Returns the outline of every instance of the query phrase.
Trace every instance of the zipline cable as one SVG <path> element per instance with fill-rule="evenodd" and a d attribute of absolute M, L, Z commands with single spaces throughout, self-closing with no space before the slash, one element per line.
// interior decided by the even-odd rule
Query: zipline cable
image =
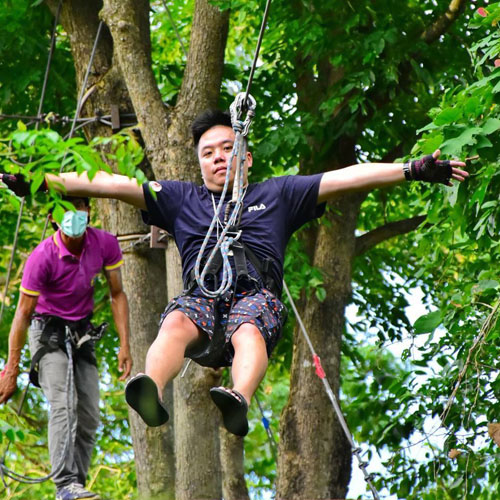
<path fill-rule="evenodd" d="M 254 399 L 257 403 L 260 413 L 261 411 L 262 418 L 261 420 L 266 432 L 268 440 L 275 463 L 277 462 L 277 444 L 271 429 L 269 421 L 265 415 L 259 399 L 255 393 Z"/>
<path fill-rule="evenodd" d="M 101 33 L 104 22 L 101 20 L 98 26 L 91 53 L 82 85 L 80 91 L 75 112 L 73 119 L 72 126 L 69 134 L 69 138 L 71 138 L 74 132 L 76 122 L 79 117 L 81 111 L 82 103 L 85 93 L 87 90 L 87 86 L 90 73 L 93 63 Z M 63 165 L 62 164 L 60 172 L 62 172 Z M 61 164 L 67 156 L 65 155 Z"/>
<path fill-rule="evenodd" d="M 283 281 L 283 286 L 302 333 L 311 352 L 316 374 L 321 380 L 325 388 L 327 394 L 331 402 L 337 417 L 347 439 L 351 447 L 352 452 L 356 457 L 358 461 L 358 466 L 363 473 L 365 480 L 369 487 L 373 495 L 374 500 L 380 500 L 378 493 L 372 482 L 373 475 L 367 473 L 366 469 L 369 464 L 361 459 L 361 449 L 355 443 L 336 397 L 327 379 L 319 357 L 316 352 L 299 313 L 292 296 L 287 286 L 285 281 Z"/>
<path fill-rule="evenodd" d="M 257 44 L 249 77 L 245 94 L 244 102 L 246 103 L 249 96 L 250 88 L 252 84 L 254 75 L 263 38 L 264 33 L 268 18 L 271 0 L 267 0 L 267 1 L 260 30 Z"/>
<path fill-rule="evenodd" d="M 100 37 L 103 24 L 102 19 L 99 23 L 93 45 L 86 71 L 77 102 L 75 113 L 70 131 L 65 140 L 71 139 L 76 129 L 76 124 L 80 114 L 83 100 L 85 95 L 89 77 L 95 55 Z M 41 241 L 44 241 L 49 221 L 49 216 L 47 215 L 42 233 Z M 61 162 L 59 173 L 62 173 L 64 168 L 64 164 L 69 150 L 66 150 Z"/>
<path fill-rule="evenodd" d="M 44 102 L 50 69 L 55 47 L 55 42 L 57 33 L 57 29 L 63 0 L 60 0 L 57 9 L 54 21 L 51 37 L 51 41 L 48 56 L 40 98 L 37 114 L 40 117 Z M 22 197 L 19 212 L 10 259 L 8 266 L 6 279 L 2 301 L 0 308 L 0 324 L 2 322 L 6 299 L 14 260 L 17 247 L 18 235 L 26 198 Z M 38 130 L 40 121 L 35 124 L 35 130 Z M 31 157 L 29 161 L 31 162 Z"/>
<path fill-rule="evenodd" d="M 59 4 L 58 4 L 56 13 L 54 18 L 54 22 L 51 37 L 51 41 L 49 51 L 48 59 L 45 71 L 40 100 L 38 109 L 37 113 L 37 117 L 41 116 L 43 110 L 43 106 L 46 92 L 51 65 L 55 48 L 57 29 L 58 24 L 62 6 L 62 0 L 60 0 Z"/>

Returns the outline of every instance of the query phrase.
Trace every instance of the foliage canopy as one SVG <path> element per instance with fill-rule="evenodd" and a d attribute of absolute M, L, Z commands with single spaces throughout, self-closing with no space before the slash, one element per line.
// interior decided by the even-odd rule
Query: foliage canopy
<path fill-rule="evenodd" d="M 345 146 L 353 144 L 356 161 L 378 161 L 429 153 L 440 147 L 444 155 L 470 160 L 471 179 L 465 184 L 448 189 L 417 184 L 369 193 L 357 222 L 360 235 L 391 222 L 425 213 L 426 220 L 417 231 L 396 240 L 388 240 L 355 258 L 352 301 L 357 309 L 356 319 L 348 315 L 343 352 L 342 396 L 347 419 L 357 441 L 370 445 L 369 455 L 380 454 L 384 469 L 376 484 L 398 498 L 423 499 L 467 497 L 492 500 L 500 494 L 498 448 L 488 437 L 487 424 L 499 419 L 498 315 L 498 190 L 500 69 L 494 64 L 500 53 L 500 3 L 488 4 L 485 17 L 468 9 L 439 40 L 430 45 L 420 36 L 431 21 L 448 7 L 448 1 L 382 1 L 340 2 L 275 0 L 252 93 L 260 105 L 251 138 L 257 161 L 252 174 L 255 180 L 286 173 L 311 173 L 327 163 L 334 167 L 346 165 Z M 111 163 L 140 182 L 145 177 L 137 167 L 143 155 L 132 133 L 85 143 L 81 135 L 64 141 L 65 126 L 46 120 L 36 132 L 29 123 L 0 121 L 0 169 L 32 177 L 35 191 L 45 172 L 67 169 L 94 173 Z M 52 21 L 46 7 L 24 0 L 0 8 L 0 110 L 4 114 L 36 115 Z M 92 479 L 103 494 L 134 499 L 134 471 L 122 390 L 116 387 L 115 368 L 116 336 L 113 331 L 100 346 L 105 396 L 103 400 L 104 431 L 100 433 Z M 220 8 L 231 8 L 232 22 L 227 50 L 221 107 L 228 107 L 235 93 L 245 85 L 262 10 L 262 1 L 218 0 Z M 10 462 L 41 469 L 48 461 L 43 442 L 46 414 L 40 393 L 31 390 L 22 419 L 14 417 L 13 404 L 0 409 L 0 439 L 12 442 Z M 161 2 L 152 2 L 151 16 L 154 71 L 165 103 L 175 103 L 186 59 Z M 19 242 L 0 335 L 0 354 L 6 355 L 8 327 L 14 313 L 23 262 L 41 237 L 43 223 L 38 215 L 51 208 L 61 211 L 59 198 L 53 193 L 48 198 L 32 197 L 22 218 Z M 66 34 L 60 30 L 44 109 L 68 117 L 75 111 L 74 72 Z M 292 331 L 290 323 L 259 393 L 275 436 L 288 387 Z M 251 433 L 246 445 L 247 473 L 256 497 L 274 486 L 275 461 L 258 413 L 253 407 Z M 292 240 L 286 260 L 286 277 L 296 298 L 302 289 L 324 299 L 321 274 L 309 265 L 307 254 L 299 239 Z M 20 200 L 2 189 L 0 275 L 6 274 Z M 193 2 L 169 2 L 181 38 L 188 46 Z M 412 325 L 406 314 L 418 290 L 428 311 Z M 97 291 L 97 318 L 107 318 L 106 291 L 100 284 Z M 30 498 L 23 486 L 10 485 L 9 498 Z M 458 390 L 447 414 L 442 414 L 458 380 Z M 403 345 L 400 358 L 388 349 L 392 344 Z M 313 85 L 319 93 L 303 97 L 306 86 Z M 462 453 L 455 459 L 448 458 L 448 452 L 457 448 Z M 418 456 L 412 452 L 419 441 L 424 443 Z M 314 82 L 303 81 L 312 72 Z M 335 69 L 327 72 L 325 61 Z"/>

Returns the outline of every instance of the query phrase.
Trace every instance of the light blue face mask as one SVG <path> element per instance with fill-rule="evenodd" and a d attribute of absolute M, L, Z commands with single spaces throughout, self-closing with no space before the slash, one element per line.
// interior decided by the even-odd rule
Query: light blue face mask
<path fill-rule="evenodd" d="M 87 227 L 88 217 L 88 213 L 85 211 L 67 211 L 64 215 L 62 221 L 60 225 L 61 230 L 67 237 L 77 238 L 83 235 Z"/>

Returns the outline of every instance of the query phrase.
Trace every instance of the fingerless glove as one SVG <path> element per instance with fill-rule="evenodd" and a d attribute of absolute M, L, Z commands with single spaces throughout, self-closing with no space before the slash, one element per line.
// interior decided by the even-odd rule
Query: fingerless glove
<path fill-rule="evenodd" d="M 435 159 L 433 155 L 426 155 L 423 158 L 406 163 L 403 168 L 406 180 L 415 180 L 436 183 L 448 184 L 452 176 L 452 168 L 449 160 L 441 160 Z"/>

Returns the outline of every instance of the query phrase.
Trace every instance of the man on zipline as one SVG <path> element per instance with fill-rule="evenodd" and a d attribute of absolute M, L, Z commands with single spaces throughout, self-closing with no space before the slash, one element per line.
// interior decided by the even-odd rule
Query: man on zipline
<path fill-rule="evenodd" d="M 32 360 L 30 379 L 34 384 L 41 387 L 49 403 L 48 441 L 53 478 L 57 489 L 56 500 L 99 499 L 98 495 L 84 488 L 95 442 L 96 431 L 99 423 L 99 378 L 94 346 L 94 342 L 104 330 L 105 324 L 96 330 L 90 322 L 94 305 L 94 278 L 102 271 L 107 279 L 111 298 L 111 307 L 120 342 L 118 365 L 122 381 L 130 375 L 132 364 L 129 345 L 129 313 L 127 296 L 123 290 L 120 267 L 123 263 L 122 254 L 116 237 L 107 232 L 87 226 L 90 208 L 88 197 L 66 197 L 76 209 L 66 211 L 57 231 L 38 245 L 27 260 L 22 278 L 18 304 L 9 335 L 9 355 L 4 369 L 0 374 L 0 403 L 5 403 L 16 390 L 20 358 L 29 327 L 29 343 Z M 73 363 L 73 387 L 68 376 L 69 356 L 66 341 L 67 333 L 70 338 Z M 68 421 L 68 413 L 75 410 L 74 421 Z"/>
<path fill-rule="evenodd" d="M 292 234 L 307 222 L 323 214 L 326 201 L 347 193 L 395 185 L 406 180 L 417 180 L 450 184 L 450 180 L 463 181 L 469 174 L 458 167 L 466 166 L 463 162 L 438 160 L 439 152 L 405 164 L 363 164 L 315 175 L 276 177 L 260 183 L 248 184 L 247 174 L 253 160 L 251 153 L 247 152 L 244 172 L 245 190 L 243 211 L 234 236 L 240 248 L 231 248 L 234 279 L 230 290 L 217 298 L 204 295 L 193 276 L 196 258 L 211 222 L 223 188 L 235 138 L 230 116 L 220 111 L 208 111 L 199 116 L 192 125 L 192 132 L 204 185 L 172 180 L 146 183 L 142 186 L 125 176 L 100 172 L 90 182 L 85 174 L 79 176 L 75 173 L 46 176 L 49 183 L 62 183 L 69 195 L 115 198 L 140 208 L 146 222 L 163 228 L 173 235 L 181 255 L 185 293 L 171 301 L 163 314 L 158 336 L 148 350 L 145 371 L 130 380 L 126 389 L 126 399 L 149 426 L 163 425 L 169 417 L 161 399 L 165 385 L 179 373 L 185 356 L 205 366 L 232 366 L 233 388 L 211 388 L 211 396 L 221 412 L 226 430 L 243 437 L 248 431 L 247 412 L 249 403 L 266 371 L 269 357 L 280 336 L 285 317 L 284 305 L 279 300 L 282 287 L 285 248 Z M 220 273 L 220 261 L 210 271 L 211 286 L 216 290 Z M 228 180 L 230 190 L 234 179 L 235 160 Z M 216 237 L 207 248 L 206 257 L 215 244 Z M 217 222 L 217 231 L 223 230 L 223 220 Z M 15 191 L 17 183 L 13 182 L 8 186 Z"/>

